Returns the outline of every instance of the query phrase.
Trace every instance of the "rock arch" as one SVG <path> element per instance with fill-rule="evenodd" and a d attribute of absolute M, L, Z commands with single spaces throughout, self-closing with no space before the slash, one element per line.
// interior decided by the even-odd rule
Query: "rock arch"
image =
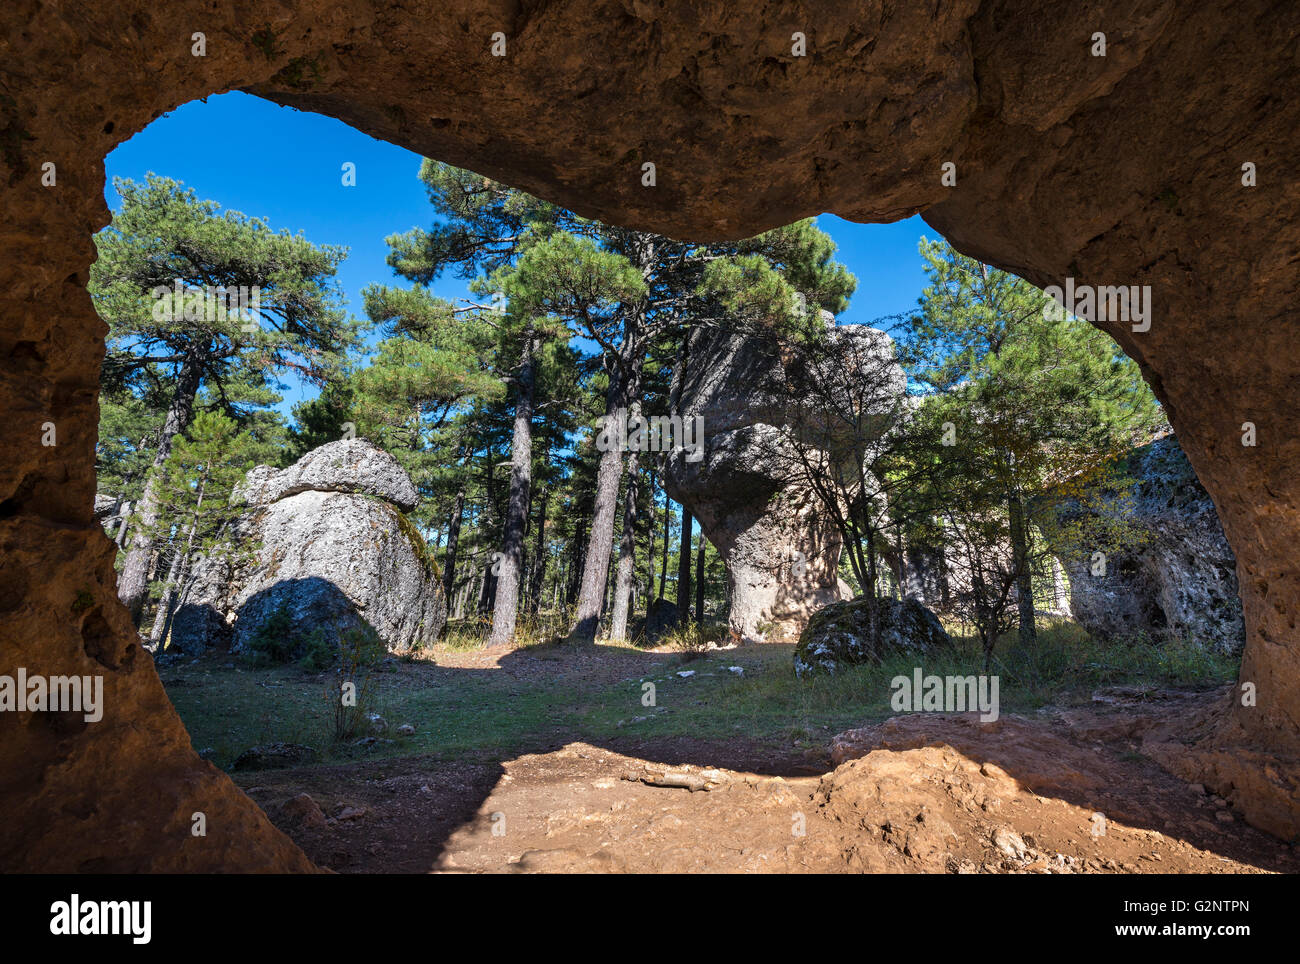
<path fill-rule="evenodd" d="M 677 0 L 454 0 L 418 14 L 383 1 L 253 0 L 228 9 L 192 0 L 85 5 L 64 20 L 65 5 L 21 0 L 0 12 L 0 407 L 6 430 L 0 486 L 0 672 L 105 673 L 106 720 L 91 727 L 0 713 L 0 864 L 10 870 L 307 870 L 311 865 L 220 772 L 199 760 L 114 596 L 113 548 L 92 517 L 98 369 L 104 332 L 85 291 L 94 231 L 107 222 L 102 159 L 115 145 L 179 103 L 234 88 L 337 117 L 368 133 L 518 185 L 591 216 L 700 239 L 737 237 L 824 210 L 860 221 L 891 220 L 919 211 L 960 249 L 1045 284 L 1151 284 L 1156 311 L 1149 332 L 1102 323 L 1144 370 L 1217 508 L 1236 555 L 1248 635 L 1241 678 L 1257 687 L 1256 706 L 1231 704 L 1175 757 L 1232 797 L 1252 822 L 1289 837 L 1300 829 L 1295 762 L 1300 755 L 1300 589 L 1295 546 L 1300 543 L 1300 419 L 1294 295 L 1300 280 L 1300 187 L 1290 172 L 1300 148 L 1300 101 L 1284 95 L 1296 82 L 1300 8 L 1280 0 L 1191 9 L 1174 1 L 960 0 L 940 5 L 761 2 L 734 7 Z M 207 837 L 189 836 L 191 813 L 207 813 Z M 807 34 L 807 57 L 792 56 L 792 32 Z M 642 163 L 656 163 L 657 187 L 641 186 Z M 1107 56 L 1090 54 L 1095 31 L 1107 32 Z M 1242 423 L 1255 423 L 1259 444 L 1242 446 Z M 506 57 L 491 55 L 493 32 L 507 35 Z M 956 186 L 941 184 L 941 165 L 955 164 Z M 1257 187 L 1242 185 L 1243 164 L 1255 165 Z M 57 426 L 57 445 L 42 445 L 45 422 Z"/>

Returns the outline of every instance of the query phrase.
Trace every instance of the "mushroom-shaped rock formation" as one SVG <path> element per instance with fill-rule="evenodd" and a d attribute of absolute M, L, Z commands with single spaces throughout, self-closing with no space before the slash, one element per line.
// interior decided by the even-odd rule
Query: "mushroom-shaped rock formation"
<path fill-rule="evenodd" d="M 682 362 L 674 373 L 672 395 L 683 418 L 702 418 L 702 458 L 687 450 L 671 451 L 665 459 L 664 487 L 670 496 L 689 508 L 725 562 L 730 586 L 730 627 L 739 637 L 754 641 L 797 638 L 817 610 L 852 594 L 837 576 L 842 544 L 838 528 L 796 469 L 791 444 L 810 415 L 808 399 L 791 398 L 782 350 L 772 341 L 759 335 L 704 328 L 694 331 Z M 906 376 L 893 357 L 892 340 L 883 332 L 859 324 L 828 328 L 827 338 L 856 340 L 861 356 L 886 366 L 882 406 L 902 395 Z"/>
<path fill-rule="evenodd" d="M 215 553 L 198 568 L 195 586 L 173 620 L 172 644 L 189 653 L 215 645 L 229 645 L 237 651 L 249 651 L 274 615 L 287 613 L 294 637 L 302 638 L 319 629 L 332 639 L 348 628 L 368 623 L 391 651 L 404 652 L 435 640 L 445 622 L 446 610 L 437 570 L 418 531 L 400 510 L 414 508 L 416 492 L 407 474 L 391 455 L 360 439 L 332 442 L 316 449 L 282 472 L 262 465 L 252 470 L 236 494 L 250 505 L 234 526 L 229 551 Z"/>

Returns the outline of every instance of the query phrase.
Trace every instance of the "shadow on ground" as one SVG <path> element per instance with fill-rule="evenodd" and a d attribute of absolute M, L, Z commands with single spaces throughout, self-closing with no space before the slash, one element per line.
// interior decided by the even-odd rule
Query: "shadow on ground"
<path fill-rule="evenodd" d="M 416 726 L 416 737 L 372 744 L 354 758 L 285 770 L 233 774 L 237 782 L 318 864 L 342 872 L 593 870 L 836 871 L 1293 872 L 1294 848 L 1244 824 L 1226 803 L 1175 778 L 1141 753 L 1141 736 L 1152 720 L 1220 697 L 1218 692 L 1177 695 L 1177 705 L 1054 707 L 984 725 L 969 717 L 917 714 L 889 720 L 885 694 L 855 700 L 835 693 L 835 706 L 771 705 L 771 674 L 789 672 L 790 646 L 749 646 L 682 663 L 680 655 L 611 647 L 578 650 L 557 646 L 439 653 L 437 663 L 390 661 L 377 676 L 387 699 L 385 741 L 401 722 Z M 211 677 L 249 675 L 221 655 L 164 669 L 163 676 L 200 749 L 208 723 L 196 706 Z M 699 771 L 720 770 L 720 786 L 700 793 L 648 784 L 664 770 Z M 295 670 L 256 684 L 291 695 Z M 266 734 L 283 736 L 273 712 L 263 720 Z M 655 706 L 643 705 L 647 681 L 655 686 Z"/>

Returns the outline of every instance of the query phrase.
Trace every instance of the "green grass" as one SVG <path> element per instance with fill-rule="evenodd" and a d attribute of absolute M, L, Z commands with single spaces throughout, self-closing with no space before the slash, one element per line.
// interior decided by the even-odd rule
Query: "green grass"
<path fill-rule="evenodd" d="M 297 666 L 227 668 L 228 656 L 163 671 L 165 684 L 198 749 L 213 748 L 213 762 L 227 768 L 246 747 L 277 740 L 315 746 L 324 761 L 431 754 L 450 758 L 482 754 L 511 756 L 559 742 L 691 737 L 706 740 L 741 740 L 775 748 L 824 746 L 831 734 L 892 716 L 890 680 L 911 674 L 918 663 L 927 675 L 980 674 L 983 656 L 971 641 L 958 639 L 956 649 L 939 659 L 894 658 L 879 666 L 848 667 L 837 673 L 799 680 L 793 675 L 791 645 L 764 645 L 702 654 L 688 647 L 679 652 L 646 652 L 629 646 L 617 648 L 631 663 L 625 680 L 593 682 L 580 671 L 581 653 L 542 641 L 505 658 L 529 662 L 521 678 L 503 669 L 439 667 L 426 655 L 376 669 L 371 680 L 372 709 L 386 718 L 390 743 L 367 749 L 332 741 L 333 676 L 309 673 Z M 1235 679 L 1237 660 L 1207 653 L 1186 642 L 1098 642 L 1071 623 L 1046 626 L 1031 651 L 1008 636 L 995 653 L 993 672 L 1000 677 L 1001 713 L 1029 713 L 1043 706 L 1087 702 L 1097 686 L 1213 686 Z M 441 643 L 436 653 L 461 652 L 481 645 L 471 633 Z M 642 705 L 643 682 L 655 684 L 655 706 Z M 395 727 L 408 721 L 418 728 L 414 737 L 397 737 Z M 744 668 L 743 677 L 728 671 L 733 664 Z M 693 669 L 689 679 L 675 675 Z"/>

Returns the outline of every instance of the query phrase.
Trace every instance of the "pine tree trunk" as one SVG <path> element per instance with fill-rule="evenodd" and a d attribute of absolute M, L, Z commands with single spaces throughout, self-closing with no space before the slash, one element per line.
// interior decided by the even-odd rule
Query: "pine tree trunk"
<path fill-rule="evenodd" d="M 476 596 L 475 609 L 475 615 L 481 615 L 486 610 L 487 586 L 487 580 L 488 568 L 480 565 L 476 569 L 475 598 Z"/>
<path fill-rule="evenodd" d="M 455 583 L 458 544 L 464 511 L 466 492 L 465 473 L 463 472 L 454 507 L 449 517 L 446 550 L 444 558 L 443 587 L 444 598 L 449 598 Z"/>
<path fill-rule="evenodd" d="M 695 620 L 699 625 L 704 625 L 705 585 L 705 539 L 701 530 L 696 559 L 696 571 L 695 590 L 696 594 L 695 611 Z"/>
<path fill-rule="evenodd" d="M 178 546 L 174 552 L 166 583 L 155 613 L 150 635 L 148 649 L 156 652 L 168 619 L 170 608 L 176 593 L 176 582 L 179 576 L 181 557 L 181 551 Z"/>
<path fill-rule="evenodd" d="M 1019 631 L 1019 639 L 1022 644 L 1031 645 L 1037 641 L 1028 538 L 1022 503 L 1018 495 L 1013 494 L 1008 499 L 1009 528 L 1016 579 Z"/>
<path fill-rule="evenodd" d="M 159 515 L 158 480 L 161 468 L 171 453 L 176 436 L 187 428 L 192 417 L 194 401 L 201 383 L 202 370 L 196 359 L 191 359 L 182 366 L 175 391 L 160 435 L 159 442 L 138 507 L 138 519 L 131 545 L 125 556 L 118 587 L 119 598 L 129 610 L 134 620 L 138 622 L 148 586 L 148 574 L 153 555 L 153 531 Z"/>
<path fill-rule="evenodd" d="M 123 547 L 128 526 L 128 520 L 131 514 L 132 508 L 131 503 L 123 501 L 120 509 L 119 526 L 114 541 L 119 550 Z"/>
<path fill-rule="evenodd" d="M 585 567 L 585 556 L 587 545 L 588 518 L 584 515 L 580 520 L 575 531 L 575 539 L 570 549 L 571 557 L 567 572 L 567 581 L 565 593 L 565 606 L 571 606 L 575 604 L 580 586 L 581 575 Z"/>
<path fill-rule="evenodd" d="M 869 532 L 866 542 L 866 592 L 868 611 L 868 625 L 869 637 L 873 645 L 879 640 L 879 600 L 877 592 L 877 587 L 879 579 L 876 548 L 874 542 L 874 532 Z"/>
<path fill-rule="evenodd" d="M 639 460 L 639 454 L 636 450 L 628 452 L 627 463 L 628 482 L 625 503 L 609 637 L 617 642 L 627 640 L 627 630 L 635 560 L 635 538 Z M 641 406 L 635 401 L 630 408 L 631 416 L 639 416 Z"/>
<path fill-rule="evenodd" d="M 594 643 L 603 606 L 605 587 L 612 552 L 614 517 L 623 463 L 622 454 L 614 447 L 602 453 L 598 471 L 595 502 L 591 521 L 571 638 L 576 642 Z M 615 417 L 621 418 L 623 409 L 614 409 Z"/>
<path fill-rule="evenodd" d="M 603 609 L 613 546 L 615 516 L 624 460 L 620 445 L 610 444 L 601 454 L 597 476 L 595 499 L 576 613 L 570 635 L 572 642 L 594 643 Z M 606 407 L 607 417 L 613 416 L 618 426 L 626 427 L 628 391 L 637 389 L 626 374 L 640 368 L 641 342 L 639 334 L 639 319 L 629 318 L 620 351 L 620 357 L 611 374 Z"/>
<path fill-rule="evenodd" d="M 527 525 L 531 483 L 532 442 L 531 431 L 534 384 L 533 357 L 533 335 L 531 327 L 525 332 L 518 381 L 518 388 L 511 451 L 511 472 L 503 530 L 502 555 L 495 576 L 493 622 L 487 645 L 505 645 L 513 639 L 519 606 L 519 592 L 522 580 L 525 531 Z"/>
<path fill-rule="evenodd" d="M 656 490 L 656 477 L 653 469 L 649 475 L 648 518 L 646 528 L 649 539 L 645 587 L 645 600 L 648 615 L 649 602 L 654 597 L 655 583 L 655 560 L 656 528 L 653 510 Z"/>
<path fill-rule="evenodd" d="M 535 539 L 528 598 L 528 607 L 530 614 L 535 615 L 540 611 L 540 604 L 544 586 L 547 561 L 545 534 L 548 499 L 544 493 L 540 499 L 539 514 L 536 523 Z"/>
<path fill-rule="evenodd" d="M 677 592 L 676 599 L 679 626 L 684 628 L 689 624 L 691 615 L 691 588 L 692 560 L 691 556 L 693 516 L 690 510 L 683 504 L 682 508 L 681 535 L 679 545 L 679 559 Z"/>
<path fill-rule="evenodd" d="M 665 495 L 662 554 L 661 561 L 659 588 L 657 596 L 657 600 L 663 600 L 666 592 L 666 580 L 668 564 L 670 536 L 671 508 L 672 501 Z"/>
<path fill-rule="evenodd" d="M 188 562 L 193 546 L 204 501 L 209 473 L 205 468 L 198 482 L 193 519 L 188 529 L 183 546 L 178 549 L 173 557 L 166 586 L 158 607 L 150 636 L 150 650 L 156 652 L 170 622 L 172 607 L 176 599 L 179 583 L 188 570 Z"/>

